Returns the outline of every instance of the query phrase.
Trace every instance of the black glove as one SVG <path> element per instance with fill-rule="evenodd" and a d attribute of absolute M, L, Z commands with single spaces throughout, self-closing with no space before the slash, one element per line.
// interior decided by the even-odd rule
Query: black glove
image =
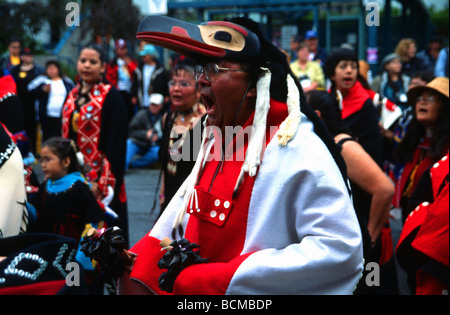
<path fill-rule="evenodd" d="M 126 243 L 121 229 L 117 227 L 112 227 L 102 231 L 93 231 L 83 238 L 80 243 L 81 245 L 80 250 L 88 257 L 97 261 L 101 271 L 115 278 L 121 277 L 131 263 L 129 258 L 125 249 Z"/>
<path fill-rule="evenodd" d="M 161 289 L 170 293 L 172 292 L 175 279 L 183 269 L 194 264 L 205 263 L 209 260 L 199 256 L 198 251 L 194 251 L 200 247 L 200 246 L 195 243 L 191 243 L 185 239 L 181 239 L 178 241 L 174 241 L 170 243 L 171 249 L 167 252 L 164 255 L 158 263 L 158 267 L 161 269 L 168 269 L 168 271 L 163 273 L 159 278 L 159 286 Z"/>

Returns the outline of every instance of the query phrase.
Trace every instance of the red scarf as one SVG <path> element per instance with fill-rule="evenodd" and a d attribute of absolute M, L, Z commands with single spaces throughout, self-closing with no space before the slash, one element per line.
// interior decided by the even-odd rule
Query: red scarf
<path fill-rule="evenodd" d="M 370 98 L 369 92 L 363 87 L 359 81 L 356 81 L 349 91 L 347 95 L 343 99 L 343 108 L 341 112 L 342 118 L 343 120 L 349 116 L 358 111 L 362 108 L 364 103 Z"/>

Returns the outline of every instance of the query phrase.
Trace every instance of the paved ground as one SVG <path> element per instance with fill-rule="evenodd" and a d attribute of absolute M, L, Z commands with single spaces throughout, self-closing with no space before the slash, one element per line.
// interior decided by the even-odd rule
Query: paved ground
<path fill-rule="evenodd" d="M 157 169 L 130 169 L 125 176 L 125 182 L 127 194 L 128 204 L 129 229 L 130 245 L 134 245 L 138 241 L 151 229 L 159 213 L 159 200 L 156 200 L 156 207 L 151 216 L 150 214 L 155 196 L 155 191 L 160 171 Z"/>

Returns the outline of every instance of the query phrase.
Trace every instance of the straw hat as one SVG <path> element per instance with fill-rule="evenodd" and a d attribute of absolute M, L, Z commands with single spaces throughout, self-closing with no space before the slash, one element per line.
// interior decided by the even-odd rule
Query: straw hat
<path fill-rule="evenodd" d="M 441 94 L 447 98 L 449 98 L 449 79 L 445 77 L 437 77 L 427 84 L 428 85 L 422 86 L 418 86 L 411 89 L 407 92 L 407 95 L 409 102 L 415 103 L 415 99 L 425 90 L 433 90 Z"/>

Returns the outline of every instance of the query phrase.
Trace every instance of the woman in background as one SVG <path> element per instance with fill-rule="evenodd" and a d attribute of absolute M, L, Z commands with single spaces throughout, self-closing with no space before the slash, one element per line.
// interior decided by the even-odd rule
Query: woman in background
<path fill-rule="evenodd" d="M 313 91 L 307 94 L 308 103 L 322 119 L 338 145 L 341 149 L 341 153 L 347 165 L 347 170 L 353 192 L 353 204 L 361 226 L 364 244 L 364 255 L 366 263 L 375 262 L 382 266 L 390 261 L 392 256 L 392 238 L 388 220 L 392 198 L 394 194 L 394 185 L 378 165 L 362 147 L 343 123 L 341 119 L 338 104 L 331 95 L 324 91 Z M 396 293 L 396 281 L 388 280 L 384 281 L 384 275 L 392 275 L 383 271 L 382 286 L 378 288 L 369 288 L 362 280 L 354 294 L 373 294 L 379 292 L 387 294 Z"/>
<path fill-rule="evenodd" d="M 61 136 L 61 118 L 62 108 L 68 94 L 75 86 L 71 79 L 63 75 L 59 62 L 55 60 L 48 60 L 45 65 L 46 71 L 46 75 L 41 75 L 28 84 L 28 91 L 35 93 L 39 100 L 39 119 L 42 128 L 44 141 L 54 137 Z"/>
<path fill-rule="evenodd" d="M 408 93 L 408 99 L 412 103 L 413 111 L 413 116 L 406 132 L 404 136 L 394 152 L 397 160 L 405 165 L 396 187 L 396 205 L 402 207 L 403 221 L 414 208 L 410 204 L 410 198 L 424 172 L 448 152 L 449 144 L 449 78 L 439 77 L 433 80 L 425 86 L 420 86 L 410 89 Z"/>
<path fill-rule="evenodd" d="M 64 138 L 72 139 L 83 156 L 85 164 L 89 165 L 98 175 L 98 183 L 99 189 L 103 196 L 102 202 L 118 214 L 120 221 L 119 227 L 123 229 L 126 243 L 128 240 L 128 224 L 126 194 L 124 180 L 127 130 L 127 113 L 126 106 L 119 92 L 110 84 L 104 81 L 103 77 L 106 67 L 106 57 L 100 46 L 93 44 L 89 44 L 82 49 L 77 64 L 77 68 L 80 80 L 76 86 L 69 94 L 63 108 L 62 119 L 62 133 Z"/>
<path fill-rule="evenodd" d="M 202 136 L 202 118 L 206 112 L 204 106 L 199 102 L 200 96 L 198 85 L 196 81 L 194 67 L 191 63 L 183 62 L 176 65 L 173 69 L 172 74 L 172 78 L 169 82 L 169 91 L 171 103 L 173 110 L 163 117 L 163 137 L 160 149 L 160 160 L 162 164 L 163 173 L 160 194 L 160 207 L 162 212 L 175 194 L 178 189 L 190 173 L 195 163 L 195 158 L 200 148 L 201 142 L 200 138 L 195 139 L 196 135 Z M 194 129 L 200 128 L 194 135 Z M 185 156 L 187 151 L 190 156 Z"/>
<path fill-rule="evenodd" d="M 360 79 L 358 59 L 354 51 L 346 48 L 342 48 L 334 51 L 329 55 L 325 63 L 325 71 L 326 75 L 331 81 L 330 93 L 334 98 L 338 100 L 341 111 L 341 117 L 344 123 L 358 141 L 359 143 L 378 165 L 382 166 L 382 139 L 378 124 L 378 115 L 373 105 L 368 87 L 363 85 L 365 81 Z"/>

